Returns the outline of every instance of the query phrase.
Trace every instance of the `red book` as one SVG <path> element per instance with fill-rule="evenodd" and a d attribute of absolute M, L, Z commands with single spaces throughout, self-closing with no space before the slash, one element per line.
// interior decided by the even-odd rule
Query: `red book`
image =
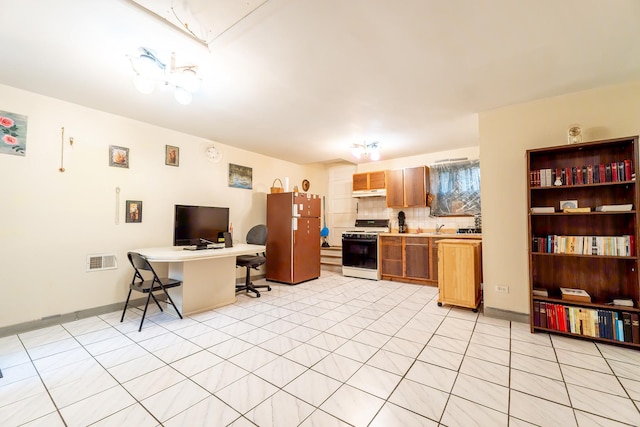
<path fill-rule="evenodd" d="M 575 168 L 578 170 L 579 170 L 576 175 L 576 180 L 575 184 L 577 185 L 579 184 L 583 184 L 583 180 L 582 171 L 580 167 Z"/>
<path fill-rule="evenodd" d="M 605 166 L 604 164 L 600 164 L 599 166 L 599 170 L 600 182 L 602 183 L 606 182 L 606 177 Z"/>
<path fill-rule="evenodd" d="M 593 182 L 593 165 L 588 165 L 587 168 L 587 182 L 588 184 L 592 184 Z"/>
<path fill-rule="evenodd" d="M 629 256 L 635 256 L 636 254 L 635 241 L 635 237 L 634 235 L 630 235 L 629 238 L 629 252 L 630 252 Z"/>
<path fill-rule="evenodd" d="M 624 162 L 624 173 L 625 179 L 626 181 L 630 181 L 632 176 L 631 167 L 631 160 L 629 159 L 625 159 Z"/>
<path fill-rule="evenodd" d="M 617 164 L 616 162 L 612 162 L 611 165 L 611 178 L 612 182 L 616 182 L 618 181 Z"/>
<path fill-rule="evenodd" d="M 558 180 L 559 179 L 564 186 L 564 183 L 562 179 L 562 173 L 561 169 L 557 168 L 556 171 L 556 180 Z M 555 181 L 554 184 L 555 186 Z"/>
<path fill-rule="evenodd" d="M 558 315 L 558 329 L 561 331 L 566 332 L 566 323 L 564 306 L 559 304 L 557 305 Z"/>
<path fill-rule="evenodd" d="M 574 185 L 572 177 L 573 176 L 571 167 L 568 167 L 566 168 L 565 169 L 566 183 L 564 184 L 569 185 Z"/>

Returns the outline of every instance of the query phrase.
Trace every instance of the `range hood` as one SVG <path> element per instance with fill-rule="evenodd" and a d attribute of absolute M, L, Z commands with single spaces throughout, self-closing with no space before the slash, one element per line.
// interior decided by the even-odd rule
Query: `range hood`
<path fill-rule="evenodd" d="M 361 190 L 353 191 L 352 195 L 354 198 L 375 197 L 386 197 L 386 189 L 372 189 L 368 190 Z"/>

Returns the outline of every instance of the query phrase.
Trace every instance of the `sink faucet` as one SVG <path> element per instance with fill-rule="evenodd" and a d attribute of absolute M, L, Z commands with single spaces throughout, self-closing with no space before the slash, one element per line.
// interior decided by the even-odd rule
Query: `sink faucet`
<path fill-rule="evenodd" d="M 437 223 L 435 229 L 436 234 L 440 234 L 441 232 L 441 230 L 444 226 L 444 224 L 438 225 Z"/>

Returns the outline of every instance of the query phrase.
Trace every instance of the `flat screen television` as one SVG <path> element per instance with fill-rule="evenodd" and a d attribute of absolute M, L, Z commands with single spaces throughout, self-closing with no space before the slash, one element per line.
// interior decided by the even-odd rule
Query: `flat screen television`
<path fill-rule="evenodd" d="M 175 205 L 174 226 L 174 246 L 180 246 L 201 245 L 211 242 L 217 243 L 223 232 L 228 232 L 229 216 L 229 208 L 221 207 L 198 206 L 182 205 Z"/>

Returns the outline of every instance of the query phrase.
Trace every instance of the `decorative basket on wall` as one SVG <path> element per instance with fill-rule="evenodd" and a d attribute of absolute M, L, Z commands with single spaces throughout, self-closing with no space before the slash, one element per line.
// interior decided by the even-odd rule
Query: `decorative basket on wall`
<path fill-rule="evenodd" d="M 282 181 L 278 178 L 276 178 L 272 184 L 272 185 L 270 188 L 270 192 L 273 193 L 282 193 L 284 190 Z M 276 186 L 276 183 L 279 182 L 279 186 Z"/>

